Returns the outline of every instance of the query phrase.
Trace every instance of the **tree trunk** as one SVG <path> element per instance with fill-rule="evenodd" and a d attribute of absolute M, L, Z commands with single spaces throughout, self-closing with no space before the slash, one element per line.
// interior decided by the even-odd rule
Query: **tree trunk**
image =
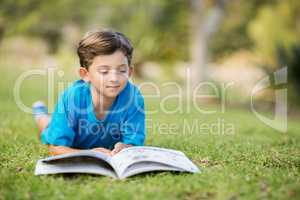
<path fill-rule="evenodd" d="M 207 69 L 208 55 L 208 48 L 209 42 L 214 32 L 218 30 L 220 23 L 225 12 L 225 8 L 226 0 L 216 0 L 213 6 L 207 10 L 204 0 L 191 0 L 192 9 L 191 30 L 192 35 L 191 44 L 191 82 L 192 88 L 196 87 L 199 83 L 208 79 Z"/>
<path fill-rule="evenodd" d="M 0 20 L 0 46 L 3 39 L 5 30 L 4 21 L 1 17 Z"/>

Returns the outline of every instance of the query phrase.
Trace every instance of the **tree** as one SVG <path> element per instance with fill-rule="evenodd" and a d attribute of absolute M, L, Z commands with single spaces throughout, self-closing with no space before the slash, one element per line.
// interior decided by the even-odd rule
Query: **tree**
<path fill-rule="evenodd" d="M 207 78 L 207 68 L 208 46 L 209 42 L 212 38 L 212 36 L 218 29 L 222 20 L 225 11 L 225 7 L 227 2 L 226 0 L 216 0 L 211 3 L 213 5 L 205 5 L 209 1 L 193 0 L 191 1 L 192 5 L 191 28 L 192 35 L 191 44 L 191 62 L 192 62 L 191 66 L 192 78 L 191 82 L 193 88 L 200 82 Z"/>

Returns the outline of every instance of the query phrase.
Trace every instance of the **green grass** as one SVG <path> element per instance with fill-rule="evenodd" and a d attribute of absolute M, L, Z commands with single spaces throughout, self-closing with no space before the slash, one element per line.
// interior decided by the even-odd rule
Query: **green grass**
<path fill-rule="evenodd" d="M 289 129 L 287 133 L 280 133 L 268 127 L 258 120 L 254 116 L 249 110 L 227 108 L 225 113 L 219 113 L 208 115 L 202 115 L 194 111 L 190 113 L 166 114 L 160 112 L 147 116 L 154 124 L 163 123 L 170 124 L 174 123 L 178 125 L 174 134 L 166 134 L 165 130 L 158 131 L 157 127 L 153 129 L 148 126 L 147 145 L 157 146 L 177 149 L 184 152 L 198 165 L 202 172 L 198 174 L 172 173 L 166 172 L 145 174 L 132 177 L 122 181 L 100 176 L 82 175 L 64 176 L 60 175 L 39 177 L 34 175 L 35 160 L 47 156 L 46 148 L 37 141 L 37 133 L 31 115 L 23 112 L 16 106 L 12 96 L 12 88 L 18 72 L 13 73 L 9 70 L 2 70 L 3 74 L 7 74 L 0 81 L 0 95 L 1 99 L 0 114 L 0 200 L 13 199 L 129 199 L 184 199 L 188 200 L 197 199 L 300 199 L 300 180 L 299 176 L 300 158 L 300 131 L 299 118 L 289 119 Z M 234 125 L 234 134 L 220 134 L 212 133 L 208 134 L 205 130 L 184 131 L 184 119 L 187 124 L 192 122 L 214 124 L 218 118 Z M 40 81 L 25 84 L 22 90 L 22 97 L 28 104 L 37 99 L 45 96 L 44 84 Z M 158 102 L 146 102 L 147 108 L 158 106 Z"/>

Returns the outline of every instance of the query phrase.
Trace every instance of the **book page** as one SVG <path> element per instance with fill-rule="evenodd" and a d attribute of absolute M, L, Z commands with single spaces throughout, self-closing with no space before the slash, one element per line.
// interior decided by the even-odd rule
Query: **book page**
<path fill-rule="evenodd" d="M 52 174 L 63 173 L 86 173 L 106 175 L 113 177 L 117 177 L 111 164 L 111 157 L 99 152 L 88 150 L 82 151 L 65 154 L 60 155 L 56 156 L 51 156 L 47 158 L 39 160 L 36 165 L 35 174 L 38 175 Z"/>
<path fill-rule="evenodd" d="M 126 169 L 122 174 L 120 177 L 120 179 L 122 179 L 138 174 L 146 172 L 155 171 L 183 171 L 183 170 L 172 166 L 160 163 L 155 162 L 151 162 L 147 161 L 149 162 L 140 162 L 133 164 L 126 168 Z"/>
<path fill-rule="evenodd" d="M 108 176 L 115 178 L 117 178 L 117 176 L 113 169 L 109 166 L 107 166 L 108 164 L 102 161 L 94 159 L 83 159 L 79 157 L 77 158 L 72 158 L 69 160 L 61 159 L 63 160 L 56 160 L 52 162 L 48 163 L 46 163 L 41 160 L 38 161 L 36 165 L 35 171 L 35 175 L 46 175 L 50 174 L 69 173 L 81 173 L 96 174 Z M 81 161 L 79 160 L 82 159 Z"/>
<path fill-rule="evenodd" d="M 106 154 L 96 151 L 90 150 L 81 150 L 81 151 L 69 153 L 59 155 L 55 156 L 50 156 L 42 160 L 45 162 L 48 162 L 60 159 L 62 159 L 74 157 L 92 157 L 97 158 L 106 162 L 110 164 L 111 160 L 111 157 L 106 155 Z"/>
<path fill-rule="evenodd" d="M 142 146 L 138 147 L 131 147 L 124 149 L 116 155 L 112 157 L 112 162 L 118 174 L 121 176 L 127 168 L 135 163 L 151 161 L 149 162 L 155 162 L 171 166 L 184 171 L 193 172 L 198 172 L 199 170 L 182 152 L 169 149 L 155 147 Z"/>

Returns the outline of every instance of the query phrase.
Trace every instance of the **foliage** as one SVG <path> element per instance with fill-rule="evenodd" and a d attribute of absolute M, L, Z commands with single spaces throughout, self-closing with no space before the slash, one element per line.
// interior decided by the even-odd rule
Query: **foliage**
<path fill-rule="evenodd" d="M 7 0 L 2 0 L 0 4 L 0 37 L 5 30 L 5 36 L 20 34 L 41 37 L 47 40 L 52 52 L 56 52 L 60 45 L 63 27 L 69 24 L 74 24 L 83 32 L 90 28 L 94 29 L 105 26 L 119 30 L 129 35 L 138 51 L 136 57 L 138 62 L 148 60 L 166 61 L 189 60 L 191 32 L 190 24 L 192 15 L 192 5 L 191 0 L 175 0 L 171 1 L 163 0 L 142 1 L 138 0 L 105 0 L 101 1 L 93 0 L 82 1 L 78 0 L 56 0 L 50 1 L 30 0 L 26 1 L 22 0 L 11 1 Z M 300 3 L 296 0 L 255 0 L 251 1 L 233 0 L 227 2 L 226 15 L 220 29 L 215 35 L 210 45 L 210 49 L 213 59 L 225 56 L 241 49 L 253 49 L 258 55 L 262 61 L 274 66 L 276 59 L 276 43 L 281 43 L 286 47 L 290 47 L 297 42 L 300 30 L 299 15 Z M 205 0 L 207 9 L 213 4 L 214 0 Z"/>
<path fill-rule="evenodd" d="M 255 19 L 251 23 L 248 30 L 249 31 L 249 35 L 252 39 L 254 43 L 254 49 L 260 59 L 266 64 L 274 68 L 278 66 L 277 59 L 277 48 L 279 44 L 289 51 L 299 42 L 300 28 L 300 2 L 296 0 L 287 0 L 285 1 L 276 1 L 279 3 L 265 6 L 260 9 Z"/>
<path fill-rule="evenodd" d="M 132 0 L 128 0 L 120 4 L 120 1 L 112 1 L 115 2 L 114 6 L 110 7 L 111 11 L 111 14 L 108 18 L 107 25 L 122 31 L 129 35 L 134 43 L 135 48 L 139 50 L 137 57 L 137 61 L 146 60 L 164 60 L 164 61 L 177 58 L 178 59 L 187 59 L 188 55 L 188 45 L 186 45 L 189 41 L 189 33 L 188 20 L 189 16 L 188 14 L 189 4 L 185 0 L 163 1 L 156 0 L 150 1 Z M 105 5 L 109 7 L 111 2 L 109 3 Z"/>
<path fill-rule="evenodd" d="M 228 2 L 226 9 L 226 14 L 219 31 L 216 33 L 210 46 L 210 50 L 212 55 L 214 59 L 227 56 L 241 49 L 249 49 L 254 45 L 253 41 L 247 32 L 247 28 L 254 18 L 262 6 L 271 4 L 272 1 L 268 0 L 253 0 L 249 1 L 237 0 L 233 0 Z"/>
<path fill-rule="evenodd" d="M 0 4 L 0 19 L 2 19 L 2 25 L 7 35 L 23 34 L 31 36 L 36 36 L 44 38 L 48 43 L 50 47 L 50 53 L 56 52 L 60 42 L 63 26 L 69 23 L 73 23 L 83 26 L 86 22 L 86 21 L 94 16 L 96 1 L 87 1 L 83 2 L 78 0 L 57 0 L 49 1 L 31 0 L 27 1 L 21 0 L 12 1 L 8 0 L 3 0 Z"/>

